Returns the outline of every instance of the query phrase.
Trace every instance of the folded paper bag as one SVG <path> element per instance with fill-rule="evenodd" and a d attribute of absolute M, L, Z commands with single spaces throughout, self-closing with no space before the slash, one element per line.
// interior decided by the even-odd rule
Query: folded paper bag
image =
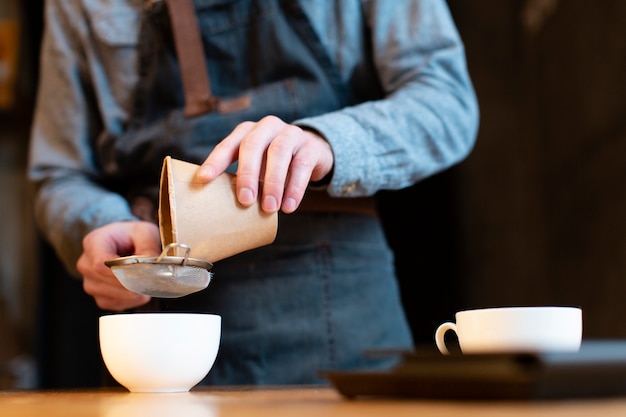
<path fill-rule="evenodd" d="M 170 243 L 182 243 L 188 245 L 191 249 L 189 257 L 215 262 L 242 252 L 272 243 L 276 237 L 278 221 L 277 213 L 268 214 L 262 211 L 258 202 L 248 207 L 239 204 L 236 198 L 235 175 L 224 173 L 209 183 L 203 183 L 194 178 L 199 166 L 167 156 L 164 161 L 160 180 L 159 225 L 163 248 Z"/>

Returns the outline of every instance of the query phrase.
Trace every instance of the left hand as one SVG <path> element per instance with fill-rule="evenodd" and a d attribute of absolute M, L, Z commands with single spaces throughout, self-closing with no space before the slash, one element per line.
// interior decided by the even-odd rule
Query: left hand
<path fill-rule="evenodd" d="M 130 291 L 123 286 L 105 264 L 106 260 L 133 254 L 152 256 L 159 256 L 161 243 L 158 226 L 152 222 L 138 221 L 125 221 L 107 224 L 88 233 L 83 240 L 83 251 L 77 263 L 77 268 L 83 278 L 83 287 L 85 292 L 93 297 L 97 305 L 103 310 L 122 311 L 144 305 L 150 301 L 150 297 Z"/>
<path fill-rule="evenodd" d="M 301 202 L 310 181 L 319 181 L 332 171 L 334 160 L 333 152 L 328 142 L 321 136 L 315 133 L 287 123 L 274 116 L 267 116 L 257 122 L 244 122 L 240 124 L 214 148 L 198 170 L 197 177 L 201 182 L 210 182 L 227 169 L 229 165 L 238 160 L 237 181 L 236 187 L 238 201 L 245 206 L 250 206 L 258 199 L 259 185 L 262 181 L 261 209 L 269 214 L 281 210 L 286 213 L 293 213 Z"/>

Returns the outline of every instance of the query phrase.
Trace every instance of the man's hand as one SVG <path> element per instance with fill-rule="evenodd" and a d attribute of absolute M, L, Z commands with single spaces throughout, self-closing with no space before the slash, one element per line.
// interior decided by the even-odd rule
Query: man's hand
<path fill-rule="evenodd" d="M 158 226 L 154 223 L 141 221 L 130 221 L 113 223 L 94 230 L 83 238 L 83 252 L 77 263 L 77 268 L 83 277 L 83 287 L 86 293 L 92 296 L 101 309 L 115 311 L 120 311 L 141 306 L 149 302 L 151 297 L 133 292 L 123 287 L 104 262 L 121 256 L 134 255 L 156 256 L 160 255 L 160 238 Z"/>
<path fill-rule="evenodd" d="M 275 116 L 268 116 L 257 122 L 245 122 L 240 124 L 224 139 L 219 143 L 206 159 L 197 173 L 197 178 L 204 182 L 209 182 L 226 170 L 231 163 L 238 161 L 237 180 L 237 197 L 240 203 L 246 206 L 252 205 L 258 198 L 259 184 L 262 183 L 261 207 L 266 212 L 271 213 L 281 210 L 286 213 L 293 213 L 301 202 L 310 181 L 320 181 L 333 169 L 334 157 L 329 143 L 318 134 L 284 122 Z"/>

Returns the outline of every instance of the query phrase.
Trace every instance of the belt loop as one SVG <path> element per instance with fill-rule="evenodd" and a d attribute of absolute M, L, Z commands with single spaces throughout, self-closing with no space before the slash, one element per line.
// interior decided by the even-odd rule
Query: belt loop
<path fill-rule="evenodd" d="M 217 99 L 212 96 L 210 83 L 198 21 L 194 7 L 193 0 L 166 0 L 169 12 L 180 69 L 184 91 L 185 103 L 184 113 L 186 117 L 192 117 L 215 110 L 217 106 Z"/>

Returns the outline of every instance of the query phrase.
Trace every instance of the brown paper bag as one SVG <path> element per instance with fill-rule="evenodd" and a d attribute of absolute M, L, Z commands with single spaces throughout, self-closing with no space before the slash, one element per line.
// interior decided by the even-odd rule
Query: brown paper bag
<path fill-rule="evenodd" d="M 276 237 L 278 220 L 277 213 L 269 214 L 262 212 L 258 202 L 248 208 L 240 205 L 236 199 L 235 176 L 225 172 L 210 183 L 201 183 L 194 178 L 199 165 L 177 160 L 167 156 L 164 161 L 160 180 L 159 225 L 163 248 L 170 243 L 180 243 L 188 245 L 191 249 L 189 257 L 214 262 L 248 250 L 272 243 Z"/>

